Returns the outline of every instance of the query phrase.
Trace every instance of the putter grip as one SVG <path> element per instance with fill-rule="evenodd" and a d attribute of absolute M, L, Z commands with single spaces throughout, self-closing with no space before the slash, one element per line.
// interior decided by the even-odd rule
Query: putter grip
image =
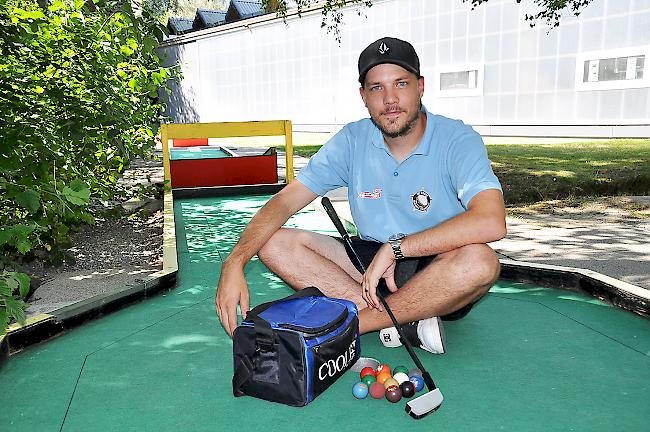
<path fill-rule="evenodd" d="M 338 231 L 341 236 L 344 237 L 348 235 L 343 225 L 331 203 L 328 197 L 323 197 L 321 201 L 322 205 Z"/>

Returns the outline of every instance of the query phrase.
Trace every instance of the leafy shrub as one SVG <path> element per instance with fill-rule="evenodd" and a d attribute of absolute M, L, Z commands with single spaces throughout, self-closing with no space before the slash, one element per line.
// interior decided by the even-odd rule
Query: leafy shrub
<path fill-rule="evenodd" d="M 158 94 L 175 72 L 162 66 L 156 50 L 165 28 L 145 13 L 141 17 L 134 14 L 129 3 L 100 0 L 53 0 L 44 7 L 30 0 L 2 0 L 0 4 L 0 123 L 2 127 L 0 138 L 0 263 L 4 269 L 12 262 L 39 252 L 54 256 L 69 244 L 69 231 L 73 225 L 95 221 L 88 207 L 92 199 L 109 200 L 121 193 L 117 181 L 134 157 L 150 157 L 161 111 Z"/>
<path fill-rule="evenodd" d="M 25 321 L 25 305 L 22 299 L 26 297 L 29 291 L 29 278 L 26 274 L 14 272 L 8 272 L 4 271 L 0 273 L 0 336 L 4 334 L 11 318 L 15 318 L 22 325 Z"/>

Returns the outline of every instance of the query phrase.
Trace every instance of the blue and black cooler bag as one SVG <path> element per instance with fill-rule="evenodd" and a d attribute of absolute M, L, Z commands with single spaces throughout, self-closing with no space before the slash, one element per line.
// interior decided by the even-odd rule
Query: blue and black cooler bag
<path fill-rule="evenodd" d="M 233 332 L 234 367 L 233 390 L 235 396 L 251 396 L 292 406 L 304 406 L 321 394 L 360 358 L 360 345 L 357 307 L 353 302 L 327 297 L 315 287 L 309 287 L 283 299 L 259 305 L 248 313 L 246 318 Z"/>

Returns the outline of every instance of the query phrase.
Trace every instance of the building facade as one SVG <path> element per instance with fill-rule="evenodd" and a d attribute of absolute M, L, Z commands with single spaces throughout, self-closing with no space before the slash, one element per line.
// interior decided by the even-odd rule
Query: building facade
<path fill-rule="evenodd" d="M 551 28 L 541 21 L 532 29 L 523 16 L 534 11 L 532 1 L 519 4 L 512 0 L 493 0 L 472 10 L 471 5 L 460 0 L 376 0 L 369 9 L 345 8 L 339 43 L 321 27 L 322 12 L 318 9 L 282 20 L 269 14 L 231 24 L 175 37 L 162 44 L 160 49 L 167 62 L 180 64 L 184 77 L 169 96 L 168 113 L 175 122 L 196 122 L 290 119 L 298 131 L 334 131 L 346 123 L 368 116 L 359 96 L 357 77 L 357 61 L 360 50 L 381 36 L 394 36 L 410 41 L 418 51 L 425 80 L 424 103 L 430 111 L 465 121 L 484 135 L 509 136 L 642 137 L 650 137 L 650 0 L 595 0 L 577 17 L 565 15 L 559 27 Z"/>

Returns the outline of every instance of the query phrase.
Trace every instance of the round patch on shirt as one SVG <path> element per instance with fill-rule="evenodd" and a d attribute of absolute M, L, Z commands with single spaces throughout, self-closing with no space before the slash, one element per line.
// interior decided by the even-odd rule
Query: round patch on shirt
<path fill-rule="evenodd" d="M 429 194 L 424 190 L 420 190 L 420 191 L 413 195 L 412 198 L 413 205 L 416 210 L 423 211 L 427 211 L 429 207 L 431 202 L 431 198 Z"/>

